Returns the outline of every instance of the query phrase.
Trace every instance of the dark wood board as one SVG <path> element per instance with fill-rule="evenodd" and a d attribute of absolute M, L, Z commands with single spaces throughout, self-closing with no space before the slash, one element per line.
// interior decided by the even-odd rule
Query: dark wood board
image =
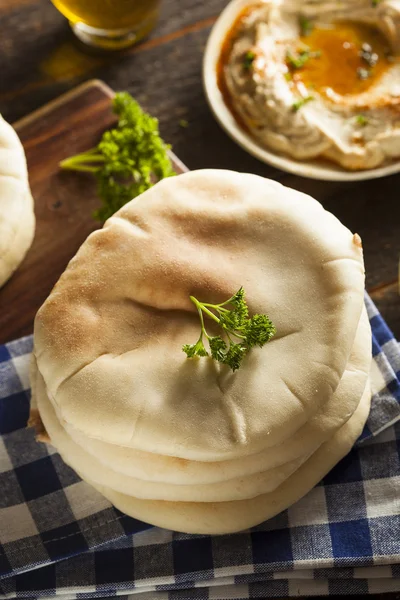
<path fill-rule="evenodd" d="M 35 201 L 36 227 L 34 242 L 25 259 L 14 275 L 0 290 L 0 343 L 31 333 L 34 316 L 68 263 L 87 236 L 100 225 L 91 215 L 99 203 L 95 188 L 94 178 L 89 175 L 60 171 L 58 164 L 61 159 L 94 146 L 98 142 L 103 131 L 116 121 L 111 109 L 112 90 L 100 81 L 90 81 L 14 124 L 24 146 L 27 158 L 32 193 Z M 179 172 L 185 170 L 184 165 L 173 155 L 174 168 Z"/>

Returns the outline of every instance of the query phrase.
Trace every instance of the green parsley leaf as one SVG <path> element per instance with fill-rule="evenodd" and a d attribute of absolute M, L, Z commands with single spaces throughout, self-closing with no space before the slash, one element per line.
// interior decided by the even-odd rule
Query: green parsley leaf
<path fill-rule="evenodd" d="M 220 362 L 224 362 L 226 357 L 226 353 L 228 348 L 224 340 L 220 336 L 217 336 L 209 338 L 209 342 L 211 353 L 212 358 Z"/>
<path fill-rule="evenodd" d="M 252 51 L 247 51 L 244 56 L 242 64 L 244 69 L 247 71 L 249 71 L 252 69 L 253 63 L 256 57 L 256 54 Z"/>
<path fill-rule="evenodd" d="M 304 105 L 313 100 L 314 100 L 314 97 L 312 96 L 308 96 L 304 98 L 302 98 L 292 104 L 292 109 L 296 112 L 301 109 Z"/>
<path fill-rule="evenodd" d="M 186 353 L 189 358 L 191 358 L 195 356 L 199 356 L 204 357 L 209 355 L 207 351 L 204 346 L 203 342 L 200 338 L 196 343 L 191 345 L 187 344 L 183 345 L 182 349 Z"/>
<path fill-rule="evenodd" d="M 118 117 L 118 123 L 114 128 L 104 133 L 99 144 L 95 148 L 61 161 L 60 168 L 68 170 L 91 173 L 97 178 L 97 189 L 103 205 L 94 215 L 97 220 L 104 221 L 111 216 L 125 204 L 148 189 L 159 180 L 176 174 L 167 153 L 170 147 L 162 139 L 159 134 L 158 121 L 143 110 L 137 102 L 126 92 L 121 92 L 116 94 L 113 100 L 113 111 Z"/>
<path fill-rule="evenodd" d="M 371 2 L 373 7 L 377 7 L 380 3 L 383 0 L 372 0 L 372 2 Z"/>
<path fill-rule="evenodd" d="M 217 361 L 230 367 L 234 371 L 239 368 L 244 357 L 255 345 L 261 347 L 271 339 L 276 331 L 274 326 L 267 315 L 255 315 L 250 319 L 243 286 L 230 298 L 221 304 L 213 304 L 201 302 L 191 295 L 190 298 L 198 310 L 201 327 L 200 335 L 196 344 L 191 345 L 185 344 L 181 349 L 187 354 L 188 358 L 209 356 L 203 342 L 204 337 L 208 340 L 212 358 Z M 222 329 L 227 338 L 227 342 L 220 336 L 210 336 L 205 329 L 203 314 L 215 321 Z"/>
<path fill-rule="evenodd" d="M 314 26 L 314 24 L 304 16 L 300 16 L 299 22 L 301 34 L 302 36 L 306 36 L 310 35 L 313 30 Z"/>
<path fill-rule="evenodd" d="M 309 51 L 305 50 L 296 55 L 291 52 L 291 50 L 287 50 L 286 57 L 286 61 L 289 66 L 294 69 L 298 69 L 303 67 L 310 58 Z"/>
<path fill-rule="evenodd" d="M 249 347 L 257 346 L 261 347 L 270 340 L 275 331 L 275 329 L 271 321 L 267 315 L 257 314 L 247 321 L 245 328 L 247 343 Z"/>
<path fill-rule="evenodd" d="M 321 54 L 322 54 L 320 50 L 316 51 L 310 51 L 309 49 L 305 49 L 298 52 L 300 53 L 294 54 L 290 51 L 292 50 L 287 50 L 286 57 L 286 61 L 289 67 L 293 69 L 299 69 L 303 67 L 307 63 L 309 59 L 314 58 L 320 58 Z"/>
<path fill-rule="evenodd" d="M 185 119 L 181 119 L 179 122 L 180 127 L 184 128 L 188 128 L 189 124 L 187 120 Z"/>
<path fill-rule="evenodd" d="M 225 357 L 224 364 L 227 364 L 233 371 L 237 370 L 240 366 L 242 361 L 248 350 L 247 346 L 240 343 L 231 343 L 228 351 Z"/>
<path fill-rule="evenodd" d="M 365 115 L 360 114 L 355 117 L 357 124 L 361 126 L 365 126 L 368 124 L 369 120 Z"/>

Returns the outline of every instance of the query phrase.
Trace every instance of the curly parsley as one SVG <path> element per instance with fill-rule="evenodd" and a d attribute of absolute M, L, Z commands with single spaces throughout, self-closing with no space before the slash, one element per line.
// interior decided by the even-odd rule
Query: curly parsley
<path fill-rule="evenodd" d="M 132 199 L 150 188 L 153 184 L 162 179 L 176 174 L 167 153 L 170 147 L 162 139 L 159 134 L 158 120 L 145 112 L 129 93 L 122 92 L 116 94 L 113 100 L 113 111 L 118 117 L 118 123 L 114 128 L 104 133 L 100 142 L 96 147 L 83 153 L 68 158 L 60 162 L 60 168 L 75 171 L 92 173 L 97 178 L 97 189 L 103 205 L 93 214 L 96 219 L 104 221 Z"/>
<path fill-rule="evenodd" d="M 248 50 L 245 54 L 243 58 L 242 64 L 245 71 L 249 71 L 253 68 L 253 63 L 256 57 L 256 54 L 252 51 Z"/>
<path fill-rule="evenodd" d="M 182 348 L 189 358 L 210 356 L 204 344 L 204 337 L 208 342 L 212 359 L 227 365 L 234 371 L 240 367 L 242 360 L 252 347 L 257 346 L 261 347 L 272 338 L 276 330 L 268 316 L 257 314 L 250 318 L 243 288 L 242 286 L 232 297 L 220 304 L 213 304 L 201 302 L 191 295 L 190 299 L 198 310 L 201 326 L 200 336 L 195 344 L 185 344 Z M 222 329 L 227 338 L 228 343 L 220 336 L 210 336 L 207 332 L 205 327 L 203 313 L 215 321 Z M 230 305 L 231 309 L 226 307 Z"/>
<path fill-rule="evenodd" d="M 322 54 L 320 50 L 315 51 L 311 51 L 308 49 L 302 49 L 301 51 L 295 54 L 291 50 L 287 50 L 286 57 L 286 62 L 289 67 L 293 69 L 301 69 L 310 59 L 315 58 L 320 58 Z"/>
<path fill-rule="evenodd" d="M 367 125 L 369 123 L 369 119 L 364 115 L 362 114 L 358 114 L 360 115 L 356 115 L 355 119 L 357 124 L 363 127 Z"/>
<path fill-rule="evenodd" d="M 306 37 L 312 33 L 314 26 L 313 22 L 303 16 L 300 16 L 299 21 L 301 35 Z"/>
<path fill-rule="evenodd" d="M 302 98 L 296 101 L 292 104 L 292 110 L 296 112 L 300 110 L 304 105 L 313 100 L 314 100 L 314 97 L 310 95 L 309 96 Z"/>

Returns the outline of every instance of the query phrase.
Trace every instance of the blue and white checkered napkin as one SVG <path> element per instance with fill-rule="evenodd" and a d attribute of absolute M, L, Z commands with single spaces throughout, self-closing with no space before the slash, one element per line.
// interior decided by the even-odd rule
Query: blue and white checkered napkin
<path fill-rule="evenodd" d="M 152 527 L 121 514 L 63 464 L 58 454 L 35 442 L 33 430 L 24 429 L 29 410 L 28 365 L 32 338 L 25 338 L 0 347 L 0 597 L 9 599 L 18 597 L 31 599 L 59 595 L 65 599 L 134 594 L 135 598 L 177 600 L 213 599 L 217 600 L 317 594 L 360 594 L 400 590 L 400 368 L 400 348 L 370 299 L 365 297 L 374 336 L 372 377 L 375 391 L 369 420 L 357 445 L 309 494 L 286 511 L 250 531 L 224 536 L 197 536 L 180 534 Z"/>

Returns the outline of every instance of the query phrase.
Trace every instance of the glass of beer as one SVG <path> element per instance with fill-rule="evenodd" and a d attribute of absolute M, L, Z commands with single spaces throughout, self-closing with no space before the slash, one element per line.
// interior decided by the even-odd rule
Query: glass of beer
<path fill-rule="evenodd" d="M 137 42 L 148 34 L 154 26 L 158 18 L 161 0 L 51 0 L 56 8 L 68 19 L 75 34 L 81 41 L 92 46 L 113 50 L 123 49 Z"/>

